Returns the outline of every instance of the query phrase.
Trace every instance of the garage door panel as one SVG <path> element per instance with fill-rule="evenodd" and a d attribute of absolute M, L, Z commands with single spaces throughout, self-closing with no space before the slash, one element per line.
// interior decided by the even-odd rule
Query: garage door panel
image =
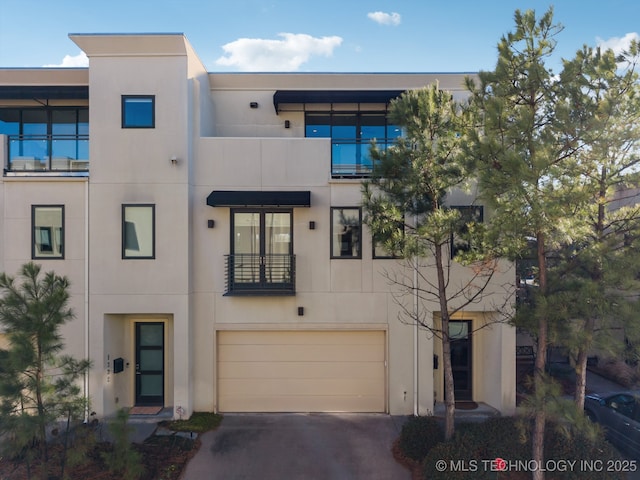
<path fill-rule="evenodd" d="M 377 331 L 223 331 L 219 333 L 219 345 L 264 345 L 275 344 L 279 345 L 283 344 L 298 345 L 338 345 L 342 344 L 363 345 L 376 345 L 380 344 L 380 336 L 381 332 Z"/>
<path fill-rule="evenodd" d="M 271 332 L 245 331 L 231 332 L 218 332 L 218 410 L 225 412 L 278 412 L 328 411 L 385 412 L 385 333 L 381 331 L 322 331 L 275 331 Z"/>
<path fill-rule="evenodd" d="M 260 378 L 293 378 L 300 375 L 301 365 L 293 362 L 226 362 L 220 365 L 218 379 L 235 378 L 241 379 Z M 305 377 L 313 379 L 330 378 L 342 378 L 354 376 L 358 378 L 370 378 L 383 379 L 384 374 L 379 365 L 371 362 L 350 362 L 347 370 L 343 363 L 333 362 L 318 362 L 313 364 L 308 364 L 302 367 Z M 319 368 L 311 368 L 312 365 Z"/>
<path fill-rule="evenodd" d="M 244 380 L 228 379 L 220 382 L 220 390 L 230 395 L 248 395 L 253 396 L 270 395 L 277 391 L 280 396 L 303 395 L 314 395 L 323 396 L 331 392 L 339 392 L 343 396 L 374 395 L 381 394 L 380 383 L 374 379 L 359 379 L 355 378 L 345 379 L 307 379 L 293 378 L 291 379 L 255 379 L 248 381 Z"/>
<path fill-rule="evenodd" d="M 249 397 L 244 396 L 226 396 L 221 398 L 220 411 L 250 412 L 346 412 L 344 411 L 359 413 L 380 412 L 384 411 L 384 401 L 378 397 L 361 397 L 325 396 L 321 397 L 315 396 L 292 396 L 288 397 L 274 396 Z M 309 407 L 304 410 L 300 410 L 300 404 Z M 256 410 L 256 405 L 261 406 Z"/>
<path fill-rule="evenodd" d="M 356 360 L 365 361 L 384 361 L 384 351 L 381 352 L 370 345 L 300 345 L 275 344 L 271 345 L 220 345 L 220 357 L 230 361 L 241 361 L 249 359 L 257 361 L 278 361 L 282 362 L 311 361 L 321 361 L 328 359 L 345 362 Z"/>

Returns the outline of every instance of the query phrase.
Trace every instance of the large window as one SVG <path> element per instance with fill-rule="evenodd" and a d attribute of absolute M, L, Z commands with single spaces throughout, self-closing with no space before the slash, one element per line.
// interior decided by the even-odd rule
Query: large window
<path fill-rule="evenodd" d="M 361 258 L 362 252 L 361 236 L 362 226 L 361 208 L 331 207 L 331 235 L 332 239 L 331 246 L 331 258 Z"/>
<path fill-rule="evenodd" d="M 32 259 L 64 259 L 64 205 L 32 205 Z"/>
<path fill-rule="evenodd" d="M 369 154 L 370 143 L 374 138 L 378 146 L 384 149 L 403 134 L 399 126 L 388 123 L 386 112 L 307 112 L 305 116 L 305 137 L 327 137 L 332 139 L 332 176 L 336 177 L 347 176 L 362 176 L 370 174 L 372 167 L 372 161 Z"/>
<path fill-rule="evenodd" d="M 122 95 L 122 128 L 155 128 L 155 96 L 151 95 Z"/>
<path fill-rule="evenodd" d="M 122 259 L 151 259 L 155 258 L 155 205 L 147 204 L 131 204 L 122 206 Z"/>
<path fill-rule="evenodd" d="M 44 107 L 42 108 L 0 108 L 0 133 L 9 136 L 9 170 L 84 170 L 88 169 L 89 151 L 89 112 L 87 107 Z"/>

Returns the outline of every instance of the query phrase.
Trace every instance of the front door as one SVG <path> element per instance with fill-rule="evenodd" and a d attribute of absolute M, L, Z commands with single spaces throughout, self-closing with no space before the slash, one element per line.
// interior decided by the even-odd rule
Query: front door
<path fill-rule="evenodd" d="M 449 336 L 451 344 L 451 360 L 454 383 L 454 393 L 456 401 L 472 400 L 472 353 L 471 330 L 471 321 L 463 320 L 461 321 L 450 321 L 449 326 Z"/>
<path fill-rule="evenodd" d="M 135 395 L 135 404 L 141 406 L 164 406 L 164 324 L 160 322 L 136 322 L 135 327 L 136 370 Z"/>

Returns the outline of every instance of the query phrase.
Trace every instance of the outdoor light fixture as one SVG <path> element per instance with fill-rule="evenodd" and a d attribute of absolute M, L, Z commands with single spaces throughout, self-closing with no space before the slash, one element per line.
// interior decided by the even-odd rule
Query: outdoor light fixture
<path fill-rule="evenodd" d="M 303 316 L 304 314 L 304 307 L 300 306 L 297 309 L 298 316 Z"/>
<path fill-rule="evenodd" d="M 310 221 L 309 224 L 309 228 L 310 230 L 314 230 L 316 228 L 316 224 L 315 221 Z"/>
<path fill-rule="evenodd" d="M 212 227 L 213 229 L 215 225 L 215 221 L 212 219 L 208 219 L 207 222 L 207 227 L 211 229 Z"/>
<path fill-rule="evenodd" d="M 290 120 L 285 120 L 284 125 L 285 128 L 288 129 L 290 128 Z"/>
<path fill-rule="evenodd" d="M 258 102 L 250 102 L 250 108 L 254 109 L 257 108 L 258 108 Z"/>
<path fill-rule="evenodd" d="M 170 160 L 173 165 L 177 165 L 178 161 L 178 158 L 174 155 L 172 156 L 171 156 Z"/>

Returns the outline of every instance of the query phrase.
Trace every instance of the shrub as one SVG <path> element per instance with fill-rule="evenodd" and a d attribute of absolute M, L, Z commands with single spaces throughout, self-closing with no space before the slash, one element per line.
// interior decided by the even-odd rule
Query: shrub
<path fill-rule="evenodd" d="M 402 428 L 399 444 L 400 448 L 405 455 L 410 458 L 417 461 L 421 461 L 435 445 L 441 443 L 444 439 L 444 433 L 441 426 L 433 416 L 415 416 L 409 418 Z"/>
<path fill-rule="evenodd" d="M 116 417 L 109 425 L 109 431 L 113 439 L 112 448 L 106 452 L 102 452 L 101 456 L 110 472 L 118 474 L 124 480 L 136 480 L 140 478 L 144 472 L 144 468 L 141 455 L 133 449 L 129 440 L 129 436 L 131 428 L 128 424 L 128 414 L 126 410 L 120 409 L 117 413 Z"/>
<path fill-rule="evenodd" d="M 425 457 L 423 463 L 424 478 L 430 480 L 485 479 L 496 479 L 496 472 L 491 470 L 493 466 L 489 461 L 500 457 L 511 463 L 522 461 L 512 468 L 512 472 L 519 469 L 525 477 L 531 473 L 521 471 L 531 458 L 531 441 L 524 434 L 523 420 L 513 417 L 500 417 L 490 419 L 485 422 L 462 424 L 457 427 L 455 436 L 451 441 L 434 446 Z M 606 466 L 608 460 L 620 459 L 619 455 L 602 436 L 593 440 L 577 431 L 568 436 L 559 433 L 553 422 L 548 422 L 545 437 L 545 457 L 547 461 L 560 460 L 565 467 L 567 461 L 575 461 L 572 467 L 563 472 L 559 470 L 547 473 L 547 477 L 556 480 L 603 480 L 619 478 L 619 472 L 592 471 L 582 467 L 581 461 L 599 460 Z M 437 461 L 444 461 L 444 466 Z"/>

